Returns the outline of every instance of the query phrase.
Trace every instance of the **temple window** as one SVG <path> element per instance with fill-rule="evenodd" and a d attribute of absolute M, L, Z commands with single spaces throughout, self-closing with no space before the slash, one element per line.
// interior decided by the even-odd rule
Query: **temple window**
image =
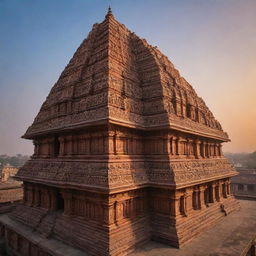
<path fill-rule="evenodd" d="M 56 196 L 57 206 L 57 210 L 63 211 L 64 209 L 64 201 L 63 197 L 60 192 L 57 192 Z"/>

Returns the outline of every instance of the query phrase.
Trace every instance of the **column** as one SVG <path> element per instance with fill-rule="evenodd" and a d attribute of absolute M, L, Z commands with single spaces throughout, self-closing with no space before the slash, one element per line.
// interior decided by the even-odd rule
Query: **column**
<path fill-rule="evenodd" d="M 115 201 L 114 205 L 115 211 L 115 222 L 117 223 L 121 220 L 123 216 L 122 211 L 122 203 L 118 201 Z"/>
<path fill-rule="evenodd" d="M 216 201 L 220 202 L 218 201 L 220 201 L 220 190 L 219 185 L 220 187 L 219 183 L 216 183 L 215 190 L 215 195 Z"/>
<path fill-rule="evenodd" d="M 192 210 L 193 212 L 193 200 L 192 196 L 193 192 L 193 188 L 187 188 L 185 194 L 184 193 L 185 203 L 185 214 L 188 216 L 191 212 Z"/>
<path fill-rule="evenodd" d="M 176 155 L 180 155 L 181 151 L 180 153 L 180 139 L 178 136 L 176 139 Z"/>
<path fill-rule="evenodd" d="M 199 193 L 200 193 L 199 189 L 195 188 L 197 189 L 194 189 L 193 193 L 193 197 L 194 205 L 193 206 L 195 210 L 198 210 L 200 207 L 200 203 L 199 198 L 200 200 L 199 196 L 200 197 Z"/>
<path fill-rule="evenodd" d="M 56 189 L 51 188 L 49 192 L 50 202 L 50 210 L 55 211 L 57 208 L 57 200 L 56 196 L 57 198 L 57 194 L 55 190 Z"/>
<path fill-rule="evenodd" d="M 207 141 L 205 144 L 205 155 L 208 159 L 209 157 L 209 144 Z"/>
<path fill-rule="evenodd" d="M 222 145 L 220 143 L 220 148 L 219 146 L 220 150 L 220 156 L 223 157 Z"/>
<path fill-rule="evenodd" d="M 60 145 L 60 149 L 59 156 L 64 156 L 65 152 L 65 138 L 64 137 L 60 137 L 58 138 Z"/>
<path fill-rule="evenodd" d="M 215 191 L 216 183 L 215 185 L 214 183 L 210 185 L 210 203 L 215 203 L 216 199 Z"/>
<path fill-rule="evenodd" d="M 168 135 L 168 154 L 173 154 L 173 144 L 172 146 L 173 137 L 172 137 Z"/>
<path fill-rule="evenodd" d="M 176 144 L 176 140 L 177 138 L 173 136 L 172 139 L 172 155 L 176 155 L 177 153 Z"/>
<path fill-rule="evenodd" d="M 181 215 L 180 208 L 180 198 L 183 194 L 177 191 L 175 191 L 175 192 L 171 197 L 172 203 L 171 212 L 172 216 L 176 216 L 176 217 Z"/>
<path fill-rule="evenodd" d="M 217 155 L 217 145 L 218 144 L 214 143 L 214 156 L 216 159 Z"/>
<path fill-rule="evenodd" d="M 194 144 L 195 142 L 195 156 L 197 159 L 201 158 L 200 151 L 200 144 L 199 140 L 195 140 Z"/>
<path fill-rule="evenodd" d="M 227 196 L 230 196 L 231 194 L 231 183 L 229 179 L 226 183 L 227 189 Z"/>
<path fill-rule="evenodd" d="M 205 142 L 201 141 L 203 142 L 200 143 L 201 151 L 202 158 L 205 158 Z"/>
<path fill-rule="evenodd" d="M 227 198 L 227 191 L 226 184 L 227 183 L 223 182 L 222 187 L 222 192 L 223 198 Z"/>
<path fill-rule="evenodd" d="M 204 197 L 204 192 L 206 188 L 206 186 L 204 185 L 200 185 L 198 191 L 199 189 L 199 201 L 200 209 L 202 209 L 206 208 Z"/>
<path fill-rule="evenodd" d="M 188 138 L 185 142 L 185 145 L 184 145 L 186 149 L 185 150 L 185 154 L 188 158 L 190 155 L 190 141 Z"/>
<path fill-rule="evenodd" d="M 46 145 L 47 149 L 46 150 L 47 154 L 46 152 L 47 157 L 51 157 L 51 152 L 52 154 L 51 150 L 52 151 L 51 149 L 53 145 L 53 139 L 49 138 L 50 139 L 46 139 Z"/>
<path fill-rule="evenodd" d="M 72 197 L 72 191 L 64 191 L 60 194 L 62 194 L 64 201 L 64 215 L 70 216 L 70 214 L 71 216 L 73 212 Z"/>
<path fill-rule="evenodd" d="M 113 222 L 114 224 L 114 203 L 110 203 L 110 204 L 106 202 L 102 204 L 103 210 L 103 224 L 108 225 L 112 224 Z"/>
<path fill-rule="evenodd" d="M 219 194 L 220 202 L 223 198 L 223 189 L 222 184 L 223 186 L 223 181 L 219 181 Z"/>

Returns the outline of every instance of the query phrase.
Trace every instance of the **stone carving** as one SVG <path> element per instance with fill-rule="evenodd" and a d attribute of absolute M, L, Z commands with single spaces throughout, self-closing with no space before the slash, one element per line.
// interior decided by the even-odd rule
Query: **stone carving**
<path fill-rule="evenodd" d="M 35 147 L 34 156 L 19 170 L 16 177 L 24 182 L 24 193 L 23 204 L 16 208 L 10 215 L 13 221 L 18 221 L 37 232 L 83 250 L 90 255 L 114 256 L 126 255 L 138 245 L 152 239 L 179 247 L 224 216 L 220 209 L 220 205 L 224 205 L 227 214 L 240 208 L 230 193 L 230 177 L 237 174 L 231 164 L 222 155 L 221 144 L 228 140 L 228 136 L 205 104 L 186 80 L 182 78 L 171 62 L 157 49 L 138 37 L 117 21 L 109 10 L 104 21 L 94 26 L 88 37 L 80 46 L 54 86 L 34 121 L 23 137 L 33 139 Z M 15 238 L 7 236 L 9 247 L 20 255 L 27 255 L 27 243 L 36 250 L 28 237 L 21 239 L 23 246 L 18 250 L 15 246 Z M 48 248 L 40 248 L 41 251 L 48 252 Z M 39 255 L 34 252 L 29 255 Z"/>

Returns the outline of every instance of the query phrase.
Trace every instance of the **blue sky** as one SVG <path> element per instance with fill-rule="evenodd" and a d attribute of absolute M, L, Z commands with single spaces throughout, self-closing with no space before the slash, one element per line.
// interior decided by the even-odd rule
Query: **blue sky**
<path fill-rule="evenodd" d="M 93 24 L 103 20 L 109 4 L 111 5 L 115 18 L 142 38 L 146 38 L 149 43 L 157 46 L 169 58 L 205 101 L 232 139 L 231 143 L 225 145 L 224 150 L 235 152 L 256 150 L 256 108 L 255 104 L 256 87 L 256 0 L 183 0 L 178 1 L 164 0 L 118 0 L 114 1 L 96 0 L 0 0 L 0 149 L 0 153 L 14 154 L 19 153 L 28 154 L 32 153 L 32 142 L 19 138 L 30 125 L 51 88 L 83 39 L 87 36 Z"/>

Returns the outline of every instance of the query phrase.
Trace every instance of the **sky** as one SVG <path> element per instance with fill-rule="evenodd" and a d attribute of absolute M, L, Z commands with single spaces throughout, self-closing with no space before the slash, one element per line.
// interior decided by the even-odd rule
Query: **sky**
<path fill-rule="evenodd" d="M 256 150 L 256 0 L 250 0 L 104 0 L 0 0 L 0 154 L 32 154 L 33 148 L 31 141 L 20 138 L 32 122 L 53 85 L 81 42 L 88 34 L 94 23 L 102 21 L 110 4 L 117 20 L 141 37 L 146 39 L 151 45 L 156 46 L 169 58 L 182 75 L 195 89 L 199 96 L 203 98 L 208 106 L 229 136 L 232 141 L 224 144 L 224 152 L 251 152 Z"/>

